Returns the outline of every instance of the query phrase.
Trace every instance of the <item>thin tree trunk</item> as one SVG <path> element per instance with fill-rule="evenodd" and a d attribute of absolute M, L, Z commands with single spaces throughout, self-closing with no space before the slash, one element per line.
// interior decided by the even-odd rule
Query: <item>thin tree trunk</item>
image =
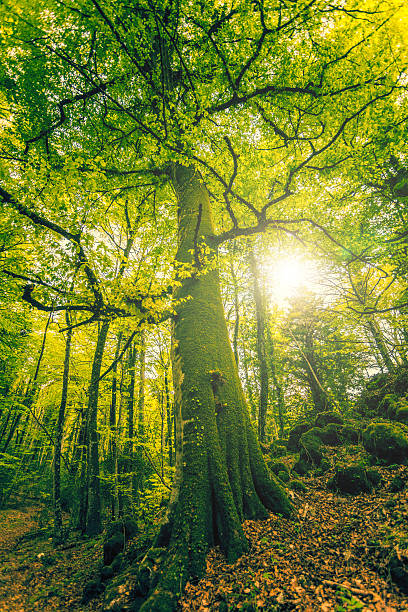
<path fill-rule="evenodd" d="M 259 272 L 254 253 L 251 251 L 249 258 L 250 266 L 253 277 L 253 288 L 255 305 L 257 329 L 257 340 L 256 345 L 259 371 L 260 389 L 258 411 L 258 434 L 260 442 L 264 443 L 266 438 L 266 419 L 268 404 L 269 380 L 268 365 L 266 356 L 265 335 L 266 310 L 264 294 L 262 289 Z"/>
<path fill-rule="evenodd" d="M 87 464 L 87 488 L 88 496 L 86 520 L 86 533 L 91 536 L 100 533 L 102 527 L 101 522 L 100 474 L 99 473 L 99 444 L 97 427 L 99 382 L 104 350 L 110 324 L 110 321 L 103 321 L 99 332 L 93 360 L 91 377 L 88 394 L 88 408 L 87 413 L 88 419 L 88 432 L 87 439 L 88 443 Z"/>
<path fill-rule="evenodd" d="M 62 541 L 63 531 L 61 500 L 60 475 L 61 463 L 61 456 L 63 433 L 66 406 L 67 402 L 70 364 L 70 357 L 72 337 L 72 329 L 68 312 L 66 310 L 66 317 L 67 333 L 65 346 L 65 350 L 63 374 L 61 399 L 56 427 L 54 451 L 54 539 L 58 542 Z"/>
<path fill-rule="evenodd" d="M 139 361 L 140 365 L 139 370 L 139 377 L 138 400 L 138 432 L 139 438 L 142 442 L 145 437 L 145 333 L 143 329 L 140 334 L 140 344 Z"/>
<path fill-rule="evenodd" d="M 164 374 L 165 399 L 166 407 L 167 429 L 166 443 L 168 447 L 169 465 L 173 466 L 174 462 L 173 453 L 173 433 L 174 429 L 173 424 L 172 405 L 171 405 L 169 388 L 168 373 L 168 367 L 166 363 Z"/>
<path fill-rule="evenodd" d="M 118 362 L 117 362 L 120 352 L 122 337 L 122 332 L 119 332 L 117 342 L 114 359 L 114 364 L 112 372 L 111 403 L 109 413 L 109 441 L 107 467 L 109 475 L 112 479 L 111 486 L 111 515 L 113 520 L 115 519 L 116 501 L 116 482 L 117 476 L 116 472 L 117 464 L 117 417 L 116 413 L 117 401 L 117 381 L 117 372 Z"/>
<path fill-rule="evenodd" d="M 373 317 L 367 320 L 367 326 L 372 336 L 376 346 L 386 367 L 390 373 L 395 367 L 383 338 L 381 330 L 378 324 Z"/>

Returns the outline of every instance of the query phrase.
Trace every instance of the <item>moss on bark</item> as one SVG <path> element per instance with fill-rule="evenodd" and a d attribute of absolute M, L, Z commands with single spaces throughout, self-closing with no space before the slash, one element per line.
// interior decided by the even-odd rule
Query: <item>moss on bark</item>
<path fill-rule="evenodd" d="M 268 472 L 257 440 L 249 419 L 235 361 L 229 340 L 222 304 L 217 271 L 213 265 L 201 270 L 203 244 L 210 248 L 210 258 L 216 256 L 215 250 L 210 247 L 213 230 L 208 192 L 193 169 L 174 165 L 172 180 L 179 204 L 179 246 L 177 256 L 179 262 L 196 265 L 197 270 L 193 277 L 183 281 L 175 296 L 179 303 L 174 325 L 173 352 L 173 373 L 176 389 L 175 400 L 178 417 L 177 431 L 179 449 L 176 481 L 166 522 L 157 541 L 158 546 L 168 545 L 168 552 L 162 564 L 159 580 L 150 597 L 142 607 L 143 611 L 172 609 L 187 579 L 201 576 L 205 568 L 205 556 L 212 543 L 220 544 L 229 561 L 234 561 L 248 548 L 241 524 L 243 518 L 260 518 L 267 515 L 267 509 L 290 516 L 291 505 L 283 490 Z"/>

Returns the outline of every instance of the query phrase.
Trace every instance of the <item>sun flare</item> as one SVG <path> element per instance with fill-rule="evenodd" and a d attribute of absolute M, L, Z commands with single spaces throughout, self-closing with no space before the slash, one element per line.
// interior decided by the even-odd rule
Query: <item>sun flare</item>
<path fill-rule="evenodd" d="M 306 288 L 310 289 L 314 285 L 316 274 L 315 266 L 311 262 L 296 256 L 285 256 L 275 260 L 266 265 L 266 278 L 267 290 L 271 300 L 279 306 L 285 306 L 289 300 L 293 298 Z"/>

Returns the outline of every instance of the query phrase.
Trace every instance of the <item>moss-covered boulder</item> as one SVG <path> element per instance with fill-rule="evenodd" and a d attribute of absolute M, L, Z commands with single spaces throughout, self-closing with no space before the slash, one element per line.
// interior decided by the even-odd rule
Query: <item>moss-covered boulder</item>
<path fill-rule="evenodd" d="M 391 463 L 404 463 L 408 458 L 408 427 L 398 423 L 393 423 L 377 422 L 369 425 L 363 432 L 363 444 L 365 448 L 371 455 Z"/>
<path fill-rule="evenodd" d="M 92 580 L 85 584 L 82 595 L 82 603 L 86 605 L 93 599 L 98 597 L 105 589 L 105 585 L 99 580 Z"/>
<path fill-rule="evenodd" d="M 361 430 L 360 430 L 353 426 L 348 424 L 346 424 L 341 427 L 340 432 L 342 438 L 344 442 L 348 442 L 354 444 L 358 443 L 361 438 Z"/>
<path fill-rule="evenodd" d="M 368 468 L 366 471 L 368 480 L 371 483 L 373 487 L 377 487 L 381 485 L 383 480 L 381 473 L 377 471 L 378 470 L 372 468 Z"/>
<path fill-rule="evenodd" d="M 329 445 L 335 446 L 341 444 L 343 441 L 342 430 L 343 428 L 341 424 L 334 423 L 330 423 L 320 429 L 319 436 L 321 440 L 324 444 Z"/>
<path fill-rule="evenodd" d="M 269 466 L 271 470 L 274 474 L 279 475 L 279 472 L 284 472 L 289 476 L 290 471 L 288 467 L 284 462 L 280 461 L 274 461 Z"/>
<path fill-rule="evenodd" d="M 393 477 L 393 478 L 390 484 L 389 489 L 390 491 L 395 493 L 397 492 L 401 492 L 405 487 L 407 483 L 407 478 L 402 475 L 398 474 Z"/>
<path fill-rule="evenodd" d="M 372 485 L 367 476 L 367 472 L 362 466 L 356 465 L 336 465 L 334 476 L 328 481 L 328 488 L 336 490 L 341 492 L 355 495 L 364 492 L 370 492 L 372 489 Z"/>
<path fill-rule="evenodd" d="M 300 437 L 306 432 L 312 428 L 312 425 L 308 423 L 302 423 L 297 425 L 290 431 L 288 440 L 287 445 L 287 449 L 294 452 L 299 450 L 299 445 Z"/>
<path fill-rule="evenodd" d="M 282 470 L 280 471 L 279 471 L 277 475 L 280 480 L 285 483 L 286 483 L 290 480 L 290 476 L 288 472 L 289 471 Z"/>
<path fill-rule="evenodd" d="M 158 575 L 158 569 L 165 553 L 165 550 L 161 548 L 151 548 L 139 566 L 137 573 L 137 578 L 133 593 L 138 596 L 145 597 L 154 585 Z"/>
<path fill-rule="evenodd" d="M 104 566 L 110 566 L 117 556 L 124 551 L 126 542 L 137 534 L 138 530 L 136 521 L 130 517 L 125 517 L 121 520 L 115 521 L 109 524 L 107 528 L 103 549 Z"/>
<path fill-rule="evenodd" d="M 289 488 L 295 491 L 302 492 L 306 491 L 307 487 L 301 480 L 297 479 L 292 479 L 288 484 Z"/>
<path fill-rule="evenodd" d="M 123 552 L 125 544 L 123 534 L 117 533 L 112 535 L 109 539 L 105 540 L 103 547 L 103 562 L 105 566 L 110 566 L 114 560 L 116 556 Z"/>
<path fill-rule="evenodd" d="M 324 412 L 318 413 L 313 426 L 322 428 L 331 423 L 336 424 L 342 425 L 344 421 L 341 415 L 333 411 L 328 411 Z"/>
<path fill-rule="evenodd" d="M 323 458 L 323 453 L 321 449 L 321 429 L 317 428 L 313 428 L 303 433 L 299 441 L 300 451 L 300 459 L 315 466 L 319 466 Z"/>
<path fill-rule="evenodd" d="M 284 442 L 286 441 L 280 440 L 276 440 L 270 444 L 270 453 L 272 457 L 281 457 L 286 455 L 287 453 L 287 443 Z"/>
<path fill-rule="evenodd" d="M 399 556 L 397 554 L 393 554 L 389 560 L 388 565 L 388 569 L 392 580 L 405 595 L 408 595 L 408 559 L 403 559 Z"/>
<path fill-rule="evenodd" d="M 395 413 L 395 420 L 398 422 L 408 425 L 408 405 L 404 400 L 404 403 L 400 403 L 397 407 Z"/>

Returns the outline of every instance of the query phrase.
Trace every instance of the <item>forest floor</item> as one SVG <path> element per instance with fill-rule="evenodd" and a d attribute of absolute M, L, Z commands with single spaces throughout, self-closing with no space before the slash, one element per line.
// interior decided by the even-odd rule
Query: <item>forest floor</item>
<path fill-rule="evenodd" d="M 390 491 L 390 482 L 397 473 L 408 479 L 408 467 L 382 468 L 377 468 L 383 478 L 382 484 L 374 493 L 355 496 L 334 494 L 326 489 L 328 475 L 304 478 L 307 491 L 292 493 L 297 512 L 296 519 L 289 520 L 273 515 L 267 521 L 246 521 L 245 526 L 251 549 L 233 565 L 227 564 L 219 550 L 215 549 L 208 555 L 206 576 L 196 585 L 189 584 L 179 606 L 179 611 L 223 612 L 236 610 L 274 612 L 296 610 L 305 612 L 358 610 L 395 612 L 408 611 L 408 600 L 388 578 L 386 566 L 390 553 L 405 554 L 399 547 L 398 533 L 406 542 L 408 519 L 408 487 L 398 494 Z M 0 511 L 0 612 L 99 611 L 103 609 L 103 598 L 95 599 L 85 605 L 81 600 L 84 584 L 99 575 L 102 556 L 102 539 L 84 540 L 69 539 L 62 547 L 54 548 L 48 530 L 38 528 L 41 512 L 41 507 L 30 507 L 25 509 L 11 508 Z"/>

